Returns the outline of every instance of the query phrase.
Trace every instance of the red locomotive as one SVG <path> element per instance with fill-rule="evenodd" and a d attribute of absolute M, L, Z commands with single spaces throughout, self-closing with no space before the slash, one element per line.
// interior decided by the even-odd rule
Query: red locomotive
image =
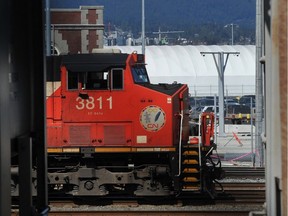
<path fill-rule="evenodd" d="M 49 188 L 51 192 L 61 192 L 77 196 L 102 196 L 110 194 L 127 194 L 135 196 L 173 196 L 186 193 L 193 194 L 213 191 L 216 168 L 211 162 L 210 157 L 214 146 L 210 140 L 203 145 L 194 138 L 193 142 L 189 142 L 190 135 L 188 101 L 188 88 L 186 84 L 151 84 L 145 66 L 144 56 L 136 53 L 129 54 L 117 53 L 95 53 L 85 54 L 69 55 L 54 57 L 54 68 L 47 76 L 47 139 Z"/>

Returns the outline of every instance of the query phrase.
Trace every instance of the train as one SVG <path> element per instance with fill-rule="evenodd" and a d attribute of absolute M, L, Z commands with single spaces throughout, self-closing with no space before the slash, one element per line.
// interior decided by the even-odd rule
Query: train
<path fill-rule="evenodd" d="M 192 133 L 189 116 L 189 93 L 187 84 L 175 83 L 169 84 L 165 83 L 151 84 L 146 68 L 145 56 L 136 52 L 130 53 L 112 52 L 52 56 L 50 60 L 51 65 L 47 73 L 46 100 L 46 125 L 48 165 L 48 185 L 49 195 L 63 194 L 78 197 L 105 197 L 115 195 L 138 197 L 156 197 L 195 196 L 199 194 L 207 194 L 213 198 L 215 191 L 215 182 L 222 177 L 221 166 L 217 157 L 213 154 L 216 147 L 213 140 L 214 128 L 214 122 L 213 113 L 204 113 L 199 128 L 201 136 Z"/>

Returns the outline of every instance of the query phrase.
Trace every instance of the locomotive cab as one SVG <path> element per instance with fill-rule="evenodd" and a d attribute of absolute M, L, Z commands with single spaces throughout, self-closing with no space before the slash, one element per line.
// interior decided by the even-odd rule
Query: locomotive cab
<path fill-rule="evenodd" d="M 201 193 L 205 184 L 201 182 L 200 155 L 208 152 L 201 153 L 200 145 L 187 146 L 189 138 L 189 122 L 188 89 L 187 85 L 178 83 L 168 84 L 151 84 L 146 70 L 144 55 L 134 53 L 130 54 L 114 53 L 93 53 L 53 57 L 55 67 L 47 77 L 47 98 L 46 102 L 47 110 L 47 142 L 49 170 L 49 183 L 51 191 L 62 192 L 76 196 L 102 196 L 117 193 L 127 193 L 134 196 L 171 196 L 187 190 Z"/>
<path fill-rule="evenodd" d="M 187 100 L 188 90 L 187 86 L 182 84 L 170 84 L 154 85 L 150 83 L 144 62 L 144 56 L 135 53 L 130 55 L 124 54 L 95 54 L 63 56 L 61 68 L 61 85 L 58 91 L 58 99 L 53 95 L 47 100 L 54 100 L 53 106 L 57 100 L 59 106 L 48 110 L 53 111 L 48 114 L 48 147 L 62 147 L 60 148 L 73 147 L 115 146 L 124 147 L 130 146 L 139 147 L 168 147 L 175 148 L 179 143 L 180 133 L 180 116 L 181 112 L 188 112 Z M 187 141 L 189 128 L 184 126 L 181 131 L 185 135 L 181 138 Z M 59 128 L 54 127 L 54 123 L 58 123 L 62 131 L 55 135 Z M 188 122 L 188 116 L 181 116 Z"/>

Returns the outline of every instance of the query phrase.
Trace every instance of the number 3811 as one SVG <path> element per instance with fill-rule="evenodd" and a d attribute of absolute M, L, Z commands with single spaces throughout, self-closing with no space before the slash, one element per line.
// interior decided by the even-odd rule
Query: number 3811
<path fill-rule="evenodd" d="M 103 110 L 103 103 L 108 103 L 109 110 L 110 109 L 112 109 L 112 96 L 103 100 L 102 96 L 98 97 L 95 101 L 95 98 L 91 96 L 90 95 L 88 99 L 84 99 L 80 97 L 77 97 L 76 100 L 76 109 L 81 110 L 86 109 L 91 110 L 95 108 L 97 109 L 97 108 L 101 110 L 102 108 Z"/>

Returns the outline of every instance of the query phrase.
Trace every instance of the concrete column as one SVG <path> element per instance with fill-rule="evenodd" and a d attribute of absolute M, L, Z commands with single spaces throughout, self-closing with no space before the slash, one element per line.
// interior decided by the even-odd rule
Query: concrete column
<path fill-rule="evenodd" d="M 256 106 L 255 133 L 255 145 L 257 154 L 256 155 L 256 166 L 258 166 L 262 167 L 264 163 L 264 148 L 262 144 L 261 135 L 263 131 L 263 117 L 264 119 L 263 110 L 263 67 L 261 63 L 260 64 L 260 59 L 263 55 L 263 33 L 264 35 L 263 28 L 263 5 L 262 0 L 256 0 L 256 65 L 256 78 Z"/>
<path fill-rule="evenodd" d="M 11 148 L 10 139 L 10 123 L 9 118 L 10 114 L 9 95 L 10 95 L 9 88 L 9 78 L 10 66 L 9 59 L 10 51 L 9 53 L 10 35 L 10 14 L 14 12 L 10 7 L 10 0 L 2 0 L 0 3 L 0 26 L 1 30 L 0 39 L 0 192 L 0 215 L 6 216 L 11 215 L 11 191 L 10 160 L 11 153 L 10 148 Z"/>

